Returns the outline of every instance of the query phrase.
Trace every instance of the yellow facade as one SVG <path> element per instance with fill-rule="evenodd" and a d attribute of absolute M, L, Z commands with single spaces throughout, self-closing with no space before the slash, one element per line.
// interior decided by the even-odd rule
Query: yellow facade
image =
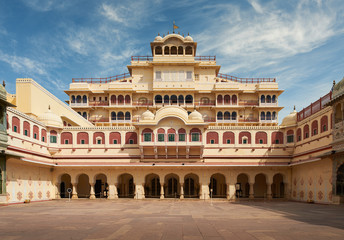
<path fill-rule="evenodd" d="M 279 89 L 276 80 L 272 78 L 245 79 L 219 73 L 220 69 L 214 56 L 204 57 L 196 55 L 197 45 L 190 36 L 184 37 L 178 34 L 170 34 L 164 37 L 157 36 L 151 44 L 152 57 L 132 57 L 129 73 L 101 79 L 87 78 L 73 79 L 67 91 L 69 107 L 31 79 L 17 79 L 17 94 L 8 96 L 9 101 L 16 104 L 16 108 L 8 108 L 8 128 L 9 140 L 7 168 L 7 202 L 20 202 L 26 199 L 37 200 L 53 199 L 68 196 L 67 189 L 72 189 L 72 198 L 84 198 L 106 197 L 113 199 L 120 197 L 132 197 L 138 199 L 153 197 L 164 198 L 172 197 L 208 199 L 212 197 L 222 197 L 232 201 L 238 198 L 280 198 L 327 203 L 333 203 L 333 160 L 329 154 L 332 150 L 332 106 L 324 106 L 332 99 L 324 99 L 319 108 L 312 108 L 311 112 L 293 112 L 278 125 L 278 112 L 283 108 L 278 105 L 278 99 L 283 90 Z"/>

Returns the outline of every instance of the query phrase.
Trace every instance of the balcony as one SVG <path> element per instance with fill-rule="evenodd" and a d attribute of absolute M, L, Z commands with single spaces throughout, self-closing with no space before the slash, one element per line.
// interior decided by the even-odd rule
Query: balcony
<path fill-rule="evenodd" d="M 89 101 L 89 106 L 109 106 L 109 101 Z"/>
<path fill-rule="evenodd" d="M 205 107 L 210 107 L 215 106 L 215 101 L 213 100 L 209 100 L 211 101 L 195 101 L 194 105 L 196 106 Z"/>
<path fill-rule="evenodd" d="M 269 120 L 260 120 L 260 123 L 277 123 L 278 122 L 277 119 L 271 120 L 273 119 Z"/>
<path fill-rule="evenodd" d="M 259 102 L 259 106 L 264 107 L 277 107 L 278 105 L 278 103 L 276 102 L 267 103 L 263 103 Z"/>
<path fill-rule="evenodd" d="M 117 120 L 111 120 L 111 123 L 131 123 L 132 122 L 131 119 L 121 119 Z"/>
<path fill-rule="evenodd" d="M 245 118 L 240 118 L 238 122 L 241 123 L 257 123 L 260 121 L 256 118 L 249 118 L 243 119 Z"/>
<path fill-rule="evenodd" d="M 72 81 L 74 83 L 107 83 L 119 81 L 127 81 L 128 78 L 131 78 L 131 75 L 128 73 L 123 73 L 125 74 L 121 74 L 109 77 L 101 78 L 73 78 Z"/>
<path fill-rule="evenodd" d="M 276 82 L 276 79 L 274 78 L 241 78 L 225 74 L 218 73 L 217 78 L 219 78 L 228 81 L 242 83 L 254 83 L 271 82 Z"/>
<path fill-rule="evenodd" d="M 132 104 L 137 107 L 145 107 L 152 106 L 154 105 L 153 101 L 147 100 L 149 101 L 133 101 L 133 102 Z"/>
<path fill-rule="evenodd" d="M 73 107 L 87 107 L 88 105 L 87 101 L 86 103 L 79 103 L 73 102 L 75 103 L 71 103 L 70 106 Z"/>
<path fill-rule="evenodd" d="M 99 117 L 95 116 L 93 116 L 88 119 L 88 120 L 93 123 L 98 123 L 96 122 L 102 123 L 109 122 L 109 118 Z"/>
<path fill-rule="evenodd" d="M 162 141 L 164 142 L 155 142 L 151 141 L 149 142 L 141 141 L 140 144 L 141 146 L 162 147 L 199 147 L 203 145 L 204 144 L 200 141 L 191 141 L 193 142 L 185 141 L 181 142 L 177 141 L 172 142 L 166 141 L 168 142 Z"/>
<path fill-rule="evenodd" d="M 239 106 L 258 106 L 259 104 L 258 100 L 240 100 L 239 102 Z"/>
<path fill-rule="evenodd" d="M 220 123 L 236 123 L 239 121 L 236 119 L 220 119 L 219 121 L 219 119 L 215 122 Z"/>

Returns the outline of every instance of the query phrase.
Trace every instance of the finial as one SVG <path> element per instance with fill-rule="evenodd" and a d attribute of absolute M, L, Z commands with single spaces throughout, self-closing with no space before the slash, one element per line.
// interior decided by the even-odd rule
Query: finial
<path fill-rule="evenodd" d="M 336 83 L 334 79 L 333 81 L 333 85 L 334 87 Z"/>
<path fill-rule="evenodd" d="M 6 85 L 4 79 L 3 82 L 3 87 L 7 86 Z"/>
<path fill-rule="evenodd" d="M 180 32 L 178 31 L 179 36 L 180 34 Z"/>
<path fill-rule="evenodd" d="M 50 110 L 50 104 L 48 107 L 48 110 Z"/>
<path fill-rule="evenodd" d="M 165 34 L 163 34 L 163 37 L 165 37 Z"/>
<path fill-rule="evenodd" d="M 188 31 L 188 35 L 189 37 L 189 33 Z"/>
<path fill-rule="evenodd" d="M 296 110 L 296 106 L 294 104 L 294 112 Z"/>
<path fill-rule="evenodd" d="M 169 30 L 168 33 L 169 35 Z"/>
<path fill-rule="evenodd" d="M 160 33 L 158 33 L 158 36 L 160 36 Z"/>

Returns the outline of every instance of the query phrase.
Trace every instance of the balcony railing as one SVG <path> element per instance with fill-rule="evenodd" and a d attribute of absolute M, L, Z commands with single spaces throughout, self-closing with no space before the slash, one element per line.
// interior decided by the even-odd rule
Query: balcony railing
<path fill-rule="evenodd" d="M 240 106 L 256 106 L 260 103 L 256 100 L 240 100 L 239 103 Z"/>
<path fill-rule="evenodd" d="M 131 56 L 131 61 L 136 61 L 138 62 L 143 61 L 147 62 L 145 61 L 152 61 L 153 59 L 153 57 L 151 56 Z"/>
<path fill-rule="evenodd" d="M 131 119 L 120 119 L 116 120 L 111 120 L 111 123 L 130 123 L 131 121 Z"/>
<path fill-rule="evenodd" d="M 107 122 L 109 122 L 109 118 L 99 117 L 91 117 L 90 116 L 89 121 L 94 123 L 98 122 L 102 123 Z"/>
<path fill-rule="evenodd" d="M 128 73 L 123 73 L 125 74 L 121 74 L 113 76 L 102 78 L 72 78 L 72 82 L 75 83 L 106 83 L 118 81 L 126 79 L 131 78 L 131 75 Z"/>
<path fill-rule="evenodd" d="M 219 120 L 218 118 L 217 123 L 236 123 L 239 121 L 236 119 L 221 119 Z"/>
<path fill-rule="evenodd" d="M 153 106 L 153 101 L 133 101 L 133 105 L 136 106 Z"/>
<path fill-rule="evenodd" d="M 211 101 L 195 101 L 195 106 L 215 106 L 215 101 L 213 100 L 209 100 Z"/>
<path fill-rule="evenodd" d="M 241 118 L 241 120 L 240 118 L 238 122 L 243 123 L 247 122 L 248 123 L 258 122 L 258 119 L 256 118 L 247 118 L 245 119 Z"/>
<path fill-rule="evenodd" d="M 245 83 L 253 83 L 270 82 L 276 82 L 276 79 L 274 78 L 241 78 L 225 74 L 218 73 L 217 77 L 221 79 L 223 79 L 236 82 Z"/>
<path fill-rule="evenodd" d="M 322 97 L 318 100 L 312 103 L 308 106 L 299 112 L 297 114 L 297 121 L 301 121 L 306 118 L 310 116 L 324 108 L 327 103 L 331 101 L 332 97 L 332 92 L 329 92 L 329 93 Z"/>
<path fill-rule="evenodd" d="M 260 120 L 261 123 L 277 123 L 277 119 L 272 119 L 270 120 Z"/>
<path fill-rule="evenodd" d="M 88 106 L 87 102 L 85 103 L 78 103 L 74 102 L 74 103 L 71 102 L 70 106 L 73 106 L 71 107 L 76 106 Z"/>
<path fill-rule="evenodd" d="M 196 56 L 194 57 L 195 61 L 216 61 L 216 56 Z"/>
<path fill-rule="evenodd" d="M 107 101 L 89 101 L 89 105 L 92 106 L 109 106 L 109 102 Z"/>
<path fill-rule="evenodd" d="M 277 102 L 269 103 L 263 103 L 259 102 L 260 106 L 278 106 L 278 103 Z"/>

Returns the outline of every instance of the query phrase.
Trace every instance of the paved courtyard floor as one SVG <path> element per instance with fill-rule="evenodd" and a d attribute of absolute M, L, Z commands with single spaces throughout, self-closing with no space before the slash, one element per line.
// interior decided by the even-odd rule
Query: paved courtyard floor
<path fill-rule="evenodd" d="M 73 200 L 69 203 L 65 200 L 58 200 L 25 204 L 19 204 L 0 207 L 0 240 L 15 239 L 33 239 L 37 240 L 56 239 L 123 239 L 127 240 L 134 239 L 169 239 L 173 240 L 184 239 L 194 240 L 199 239 L 257 239 L 261 240 L 284 239 L 306 239 L 344 239 L 344 206 L 323 205 L 291 202 L 251 202 L 231 203 L 224 201 L 213 201 L 212 205 L 208 202 L 197 200 L 134 200 L 130 199 L 110 200 L 98 199 L 96 200 Z"/>

